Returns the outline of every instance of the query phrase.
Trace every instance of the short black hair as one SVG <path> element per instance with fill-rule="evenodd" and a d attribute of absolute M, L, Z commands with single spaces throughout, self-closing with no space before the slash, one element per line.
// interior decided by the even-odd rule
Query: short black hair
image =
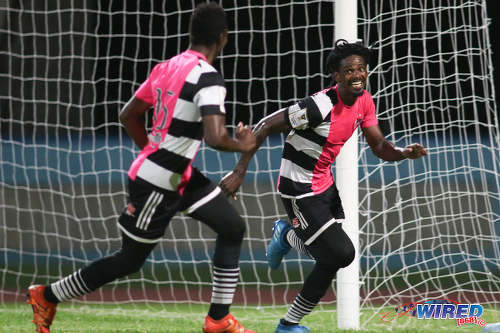
<path fill-rule="evenodd" d="M 352 55 L 357 55 L 363 57 L 366 63 L 369 64 L 371 51 L 360 43 L 350 43 L 344 39 L 340 39 L 335 42 L 335 46 L 333 50 L 328 54 L 326 62 L 329 73 L 332 73 L 338 71 L 340 66 L 340 62 L 344 59 Z"/>
<path fill-rule="evenodd" d="M 196 7 L 190 19 L 189 31 L 191 44 L 198 45 L 210 46 L 217 43 L 222 33 L 227 30 L 227 22 L 224 10 L 221 6 L 214 2 L 202 3 Z"/>

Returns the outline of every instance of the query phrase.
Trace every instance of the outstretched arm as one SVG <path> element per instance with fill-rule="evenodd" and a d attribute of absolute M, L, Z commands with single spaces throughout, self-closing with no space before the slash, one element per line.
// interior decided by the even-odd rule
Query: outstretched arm
<path fill-rule="evenodd" d="M 369 145 L 375 155 L 380 158 L 387 161 L 397 161 L 405 159 L 405 158 L 414 159 L 427 155 L 427 152 L 423 146 L 419 144 L 413 144 L 403 148 L 396 147 L 386 139 L 380 129 L 379 125 L 375 125 L 362 129 Z"/>
<path fill-rule="evenodd" d="M 255 138 L 248 126 L 244 126 L 241 122 L 238 125 L 236 135 L 236 139 L 233 139 L 228 132 L 225 125 L 225 116 L 217 114 L 213 115 L 207 115 L 202 117 L 204 138 L 205 142 L 211 147 L 219 151 L 240 152 L 247 152 L 253 149 L 255 145 Z"/>
<path fill-rule="evenodd" d="M 220 186 L 225 193 L 232 196 L 236 200 L 235 194 L 242 182 L 250 161 L 267 136 L 273 133 L 285 132 L 292 129 L 287 120 L 287 109 L 285 108 L 279 110 L 268 116 L 260 120 L 253 130 L 256 140 L 255 147 L 251 150 L 242 154 L 233 171 L 224 177 L 220 182 Z"/>

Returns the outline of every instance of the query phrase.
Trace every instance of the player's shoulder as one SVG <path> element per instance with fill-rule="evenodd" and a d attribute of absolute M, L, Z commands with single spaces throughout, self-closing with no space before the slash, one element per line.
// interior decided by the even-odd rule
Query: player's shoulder
<path fill-rule="evenodd" d="M 158 73 L 158 72 L 166 69 L 168 65 L 170 59 L 166 59 L 168 60 L 164 60 L 154 65 L 152 71 L 151 69 L 151 74 Z"/>
<path fill-rule="evenodd" d="M 373 99 L 371 94 L 368 90 L 364 89 L 363 92 L 363 93 L 362 97 L 368 99 Z"/>
<path fill-rule="evenodd" d="M 328 105 L 328 109 L 334 106 L 338 101 L 336 89 L 333 88 L 335 87 L 330 87 L 328 88 L 327 88 L 317 92 L 310 96 L 311 99 L 315 101 L 316 104 L 330 104 L 332 105 Z"/>
<path fill-rule="evenodd" d="M 366 113 L 371 112 L 375 110 L 375 104 L 373 100 L 372 95 L 366 90 L 365 89 L 363 93 L 359 98 L 358 96 L 360 111 Z"/>
<path fill-rule="evenodd" d="M 366 104 L 373 104 L 373 98 L 369 91 L 365 90 L 364 90 L 362 95 L 359 98 Z"/>
<path fill-rule="evenodd" d="M 200 59 L 198 64 L 195 68 L 195 70 L 199 71 L 199 77 L 198 84 L 202 87 L 215 85 L 220 86 L 225 86 L 223 77 L 213 66 L 204 60 Z"/>
<path fill-rule="evenodd" d="M 203 59 L 199 59 L 198 67 L 199 67 L 202 73 L 216 73 L 220 75 L 218 71 L 213 66 Z"/>

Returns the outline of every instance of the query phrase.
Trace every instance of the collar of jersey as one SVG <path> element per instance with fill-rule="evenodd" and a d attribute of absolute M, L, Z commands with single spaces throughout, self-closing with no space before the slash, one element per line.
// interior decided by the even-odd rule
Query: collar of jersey
<path fill-rule="evenodd" d="M 207 60 L 204 54 L 201 53 L 197 51 L 191 50 L 193 49 L 189 49 L 187 50 L 186 51 L 186 52 L 197 56 L 202 59 L 206 61 L 207 61 Z"/>

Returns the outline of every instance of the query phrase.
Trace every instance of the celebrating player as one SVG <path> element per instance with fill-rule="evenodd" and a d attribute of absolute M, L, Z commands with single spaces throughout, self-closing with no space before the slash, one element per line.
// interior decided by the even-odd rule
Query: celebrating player
<path fill-rule="evenodd" d="M 114 254 L 100 259 L 64 278 L 49 285 L 34 285 L 29 288 L 28 303 L 32 305 L 37 332 L 48 332 L 55 315 L 57 303 L 90 293 L 105 284 L 139 270 L 155 246 L 160 241 L 169 222 L 176 212 L 182 211 L 212 228 L 217 234 L 213 264 L 213 289 L 210 307 L 203 326 L 203 332 L 254 333 L 244 328 L 229 312 L 239 275 L 239 255 L 245 229 L 244 222 L 217 185 L 210 181 L 191 165 L 203 138 L 208 145 L 218 150 L 247 152 L 255 148 L 255 137 L 249 128 L 239 123 L 235 140 L 230 136 L 225 127 L 225 111 L 224 104 L 226 92 L 222 76 L 211 65 L 227 42 L 227 25 L 224 10 L 216 3 L 200 4 L 194 11 L 190 20 L 190 48 L 182 53 L 155 66 L 147 80 L 142 84 L 121 112 L 120 119 L 129 135 L 142 150 L 129 169 L 129 190 L 128 203 L 118 220 L 122 235 L 122 248 Z M 154 106 L 153 127 L 148 136 L 143 120 L 143 114 Z"/>
<path fill-rule="evenodd" d="M 385 139 L 379 127 L 372 98 L 365 88 L 368 75 L 369 50 L 360 44 L 337 40 L 327 59 L 327 67 L 337 84 L 302 100 L 292 106 L 281 109 L 261 120 L 254 129 L 257 141 L 256 147 L 251 152 L 243 153 L 233 171 L 222 180 L 220 185 L 225 193 L 234 196 L 242 181 L 251 158 L 269 134 L 289 131 L 283 150 L 278 183 L 278 189 L 291 224 L 281 219 L 275 222 L 270 243 L 267 250 L 268 265 L 273 269 L 279 266 L 284 255 L 293 247 L 300 251 L 308 254 L 315 260 L 315 264 L 290 308 L 275 330 L 276 333 L 292 332 L 297 333 L 310 332 L 307 327 L 299 325 L 300 320 L 312 311 L 326 292 L 338 270 L 349 265 L 353 261 L 355 254 L 354 246 L 341 226 L 345 218 L 340 198 L 331 173 L 331 166 L 343 145 L 352 135 L 356 128 L 360 126 L 374 154 L 387 161 L 398 161 L 406 158 L 415 159 L 428 154 L 420 144 L 413 144 L 403 149 L 396 147 Z"/>

